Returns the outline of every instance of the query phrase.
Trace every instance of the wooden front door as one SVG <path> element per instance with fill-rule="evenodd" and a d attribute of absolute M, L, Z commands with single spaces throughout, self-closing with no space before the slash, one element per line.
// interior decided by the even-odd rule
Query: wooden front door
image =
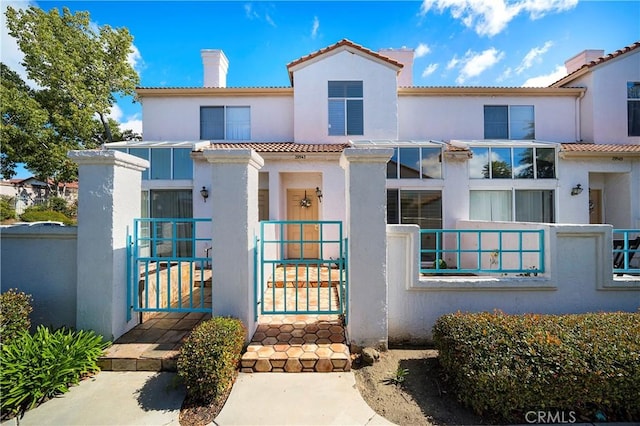
<path fill-rule="evenodd" d="M 305 241 L 319 241 L 319 225 L 315 224 L 291 224 L 287 226 L 286 240 L 300 240 L 303 244 L 287 243 L 287 258 L 317 259 L 319 255 L 319 243 L 305 243 Z M 292 221 L 318 221 L 319 212 L 318 205 L 318 200 L 315 194 L 315 189 L 287 189 L 287 220 Z M 306 198 L 311 202 L 308 207 L 302 207 L 302 201 L 305 197 L 306 192 Z"/>
<path fill-rule="evenodd" d="M 598 189 L 589 189 L 589 214 L 590 224 L 602 224 L 602 190 Z"/>

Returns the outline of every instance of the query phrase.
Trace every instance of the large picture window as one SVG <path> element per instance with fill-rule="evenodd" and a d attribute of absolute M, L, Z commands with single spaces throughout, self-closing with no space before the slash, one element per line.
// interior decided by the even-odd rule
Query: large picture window
<path fill-rule="evenodd" d="M 126 152 L 137 157 L 150 161 L 150 167 L 142 172 L 142 180 L 189 180 L 193 178 L 193 161 L 191 158 L 191 148 L 112 148 L 115 150 Z"/>
<path fill-rule="evenodd" d="M 532 105 L 484 105 L 484 139 L 501 139 L 524 140 L 531 140 L 535 139 L 535 131 L 534 108 Z"/>
<path fill-rule="evenodd" d="M 554 179 L 556 175 L 556 148 L 525 146 L 521 147 L 471 146 L 472 157 L 469 163 L 469 176 L 473 179 Z"/>
<path fill-rule="evenodd" d="M 640 82 L 627 82 L 627 99 L 628 121 L 628 136 L 640 136 Z"/>
<path fill-rule="evenodd" d="M 512 221 L 546 223 L 554 223 L 554 190 L 471 190 L 470 195 L 470 207 L 469 220 L 500 221 Z"/>
<path fill-rule="evenodd" d="M 442 152 L 440 148 L 417 147 L 395 147 L 393 156 L 387 164 L 387 179 L 393 179 L 397 178 L 406 179 L 442 179 Z"/>
<path fill-rule="evenodd" d="M 251 140 L 251 130 L 250 107 L 246 106 L 204 106 L 200 108 L 200 140 L 242 140 L 247 141 Z"/>
<path fill-rule="evenodd" d="M 364 135 L 363 95 L 363 85 L 362 81 L 328 81 L 328 134 L 333 136 L 356 135 Z"/>

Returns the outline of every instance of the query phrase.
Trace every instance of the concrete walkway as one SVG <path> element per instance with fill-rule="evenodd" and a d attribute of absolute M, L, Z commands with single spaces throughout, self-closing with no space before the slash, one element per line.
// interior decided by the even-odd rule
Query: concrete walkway
<path fill-rule="evenodd" d="M 381 425 L 390 423 L 375 413 L 363 400 L 356 387 L 355 377 L 352 372 L 332 373 L 240 373 L 225 406 L 213 424 L 220 425 Z M 179 426 L 179 412 L 185 393 L 184 388 L 174 384 L 175 373 L 137 372 L 103 372 L 72 387 L 68 393 L 49 401 L 26 413 L 19 421 L 20 426 L 41 425 L 168 425 Z M 2 425 L 18 425 L 17 419 L 11 419 Z"/>

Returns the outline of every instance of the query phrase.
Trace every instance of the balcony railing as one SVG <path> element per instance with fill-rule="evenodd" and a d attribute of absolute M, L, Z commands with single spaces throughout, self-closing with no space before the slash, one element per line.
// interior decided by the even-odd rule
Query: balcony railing
<path fill-rule="evenodd" d="M 515 274 L 521 276 L 535 276 L 545 272 L 544 230 L 523 230 L 467 229 L 463 230 L 451 229 L 422 229 L 420 233 L 420 273 L 425 274 L 485 274 L 496 275 Z"/>
<path fill-rule="evenodd" d="M 640 229 L 613 229 L 613 272 L 618 275 L 629 274 L 640 274 Z"/>

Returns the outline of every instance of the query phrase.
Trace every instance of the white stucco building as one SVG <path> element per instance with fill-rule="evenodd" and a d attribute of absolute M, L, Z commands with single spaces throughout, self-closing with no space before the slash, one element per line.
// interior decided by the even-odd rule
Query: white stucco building
<path fill-rule="evenodd" d="M 259 217 L 264 220 L 345 220 L 345 175 L 338 161 L 345 146 L 394 148 L 394 154 L 387 168 L 387 224 L 415 223 L 424 228 L 454 228 L 458 220 L 480 220 L 584 224 L 608 223 L 617 228 L 640 228 L 640 41 L 606 56 L 603 51 L 586 51 L 567 61 L 568 76 L 546 88 L 467 87 L 413 87 L 411 80 L 413 52 L 407 49 L 372 51 L 346 39 L 287 64 L 291 87 L 266 88 L 225 87 L 228 61 L 221 50 L 203 50 L 204 86 L 191 88 L 145 87 L 136 90 L 143 106 L 143 141 L 109 143 L 109 147 L 150 160 L 151 168 L 143 173 L 143 215 L 147 217 L 211 217 L 212 203 L 201 195 L 216 185 L 235 185 L 230 181 L 213 181 L 202 149 L 252 148 L 266 163 L 259 172 Z M 299 208 L 305 199 L 311 202 L 304 208 Z"/>

